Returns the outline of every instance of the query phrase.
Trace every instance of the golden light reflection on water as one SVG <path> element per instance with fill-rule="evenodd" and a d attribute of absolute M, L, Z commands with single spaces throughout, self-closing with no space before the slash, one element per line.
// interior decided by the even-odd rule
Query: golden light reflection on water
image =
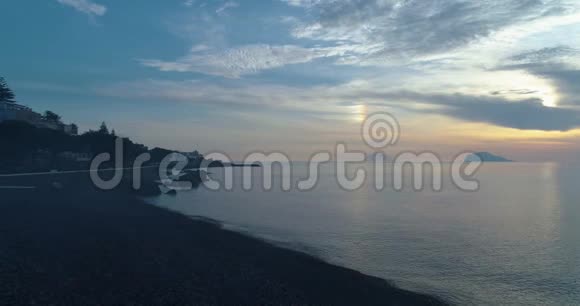
<path fill-rule="evenodd" d="M 542 184 L 537 188 L 543 188 L 543 192 L 541 193 L 544 197 L 543 203 L 544 205 L 543 209 L 545 209 L 546 221 L 544 224 L 546 233 L 549 233 L 549 237 L 555 238 L 558 236 L 557 229 L 558 231 L 557 225 L 560 214 L 560 204 L 561 206 L 558 190 L 557 174 L 559 167 L 559 165 L 555 163 L 544 163 L 541 167 L 542 176 L 544 184 Z"/>

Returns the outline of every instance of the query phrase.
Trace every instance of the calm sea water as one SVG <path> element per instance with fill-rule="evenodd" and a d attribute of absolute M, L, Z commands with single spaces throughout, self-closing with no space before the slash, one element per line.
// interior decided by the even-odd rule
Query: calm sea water
<path fill-rule="evenodd" d="M 209 217 L 221 221 L 231 228 L 257 236 L 287 247 L 313 254 L 329 262 L 387 279 L 402 287 L 436 294 L 459 304 L 580 305 L 580 167 L 558 164 L 484 164 L 475 177 L 482 183 L 478 192 L 463 192 L 444 179 L 444 191 L 414 191 L 410 188 L 398 193 L 391 188 L 375 191 L 373 176 L 369 175 L 365 185 L 357 191 L 343 191 L 337 183 L 333 164 L 322 165 L 318 186 L 312 191 L 265 191 L 260 187 L 245 192 L 239 185 L 232 191 L 210 191 L 204 188 L 151 199 L 154 204 L 189 215 Z M 296 179 L 307 178 L 307 166 L 302 163 L 294 163 L 292 169 Z M 260 182 L 262 169 L 254 168 L 254 179 Z M 236 184 L 241 184 L 241 169 L 235 169 Z M 388 178 L 392 167 L 386 165 Z M 216 170 L 215 178 L 222 175 L 220 170 Z"/>

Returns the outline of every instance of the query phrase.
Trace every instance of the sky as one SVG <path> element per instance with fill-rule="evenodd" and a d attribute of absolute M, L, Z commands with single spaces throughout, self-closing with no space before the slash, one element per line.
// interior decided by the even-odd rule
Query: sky
<path fill-rule="evenodd" d="M 2 38 L 0 45 L 0 73 L 15 91 L 19 102 L 38 111 L 51 110 L 61 114 L 65 122 L 76 122 L 82 130 L 97 129 L 103 120 L 119 134 L 148 145 L 188 151 L 225 152 L 237 160 L 254 151 L 287 153 L 291 158 L 302 160 L 321 150 L 332 150 L 337 142 L 346 143 L 349 149 L 371 151 L 360 138 L 361 123 L 368 114 L 386 111 L 397 118 L 401 126 L 400 143 L 387 149 L 387 153 L 433 151 L 448 159 L 464 151 L 489 151 L 519 161 L 576 161 L 580 155 L 580 4 L 578 0 L 304 0 L 241 1 L 165 0 L 161 1 L 75 0 L 4 0 L 0 3 Z"/>

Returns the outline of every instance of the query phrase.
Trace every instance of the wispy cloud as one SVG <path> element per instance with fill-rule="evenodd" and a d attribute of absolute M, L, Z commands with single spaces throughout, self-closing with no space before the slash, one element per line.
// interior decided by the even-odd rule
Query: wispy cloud
<path fill-rule="evenodd" d="M 473 2 L 460 0 L 438 1 L 409 0 L 405 1 L 363 0 L 281 0 L 291 6 L 306 9 L 304 20 L 294 16 L 283 19 L 284 25 L 293 37 L 285 44 L 249 44 L 223 48 L 227 43 L 195 46 L 185 55 L 174 60 L 142 59 L 141 64 L 164 71 L 193 72 L 230 78 L 236 78 L 294 64 L 309 63 L 321 58 L 330 58 L 337 64 L 362 64 L 366 67 L 346 67 L 354 72 L 343 84 L 297 88 L 290 86 L 275 87 L 250 85 L 232 88 L 214 84 L 155 82 L 154 86 L 168 98 L 195 102 L 268 107 L 299 107 L 303 110 L 332 111 L 351 101 L 377 107 L 395 107 L 420 116 L 434 113 L 452 120 L 520 130 L 565 131 L 580 128 L 580 100 L 576 99 L 580 92 L 577 82 L 580 69 L 570 64 L 571 60 L 580 56 L 579 46 L 566 46 L 542 41 L 537 49 L 519 41 L 511 41 L 513 48 L 494 48 L 499 33 L 513 37 L 548 32 L 562 23 L 552 23 L 553 19 L 566 15 L 566 24 L 578 23 L 577 13 L 580 6 L 576 1 L 563 0 L 527 1 L 514 0 Z M 361 77 L 356 69 L 365 69 L 381 76 Z M 550 25 L 531 30 L 519 31 L 531 24 Z M 360 87 L 355 81 L 358 77 L 365 80 Z M 249 84 L 235 79 L 231 84 Z M 390 63 L 388 74 L 383 68 Z M 319 60 L 316 65 L 331 62 Z M 331 72 L 335 73 L 338 68 L 333 65 Z M 403 57 L 413 60 L 397 60 Z"/>
<path fill-rule="evenodd" d="M 325 57 L 330 55 L 328 51 L 317 49 L 310 49 L 292 45 L 287 45 L 275 46 L 264 44 L 259 44 L 255 45 L 247 45 L 236 48 L 219 51 L 201 49 L 197 46 L 191 49 L 189 54 L 174 61 L 167 61 L 152 59 L 139 60 L 143 65 L 156 68 L 162 71 L 187 72 L 195 72 L 232 78 L 237 78 L 243 75 L 251 74 L 255 74 L 263 70 L 271 69 L 292 64 L 305 63 L 317 58 Z"/>
<path fill-rule="evenodd" d="M 554 47 L 548 47 L 540 49 L 527 51 L 517 54 L 511 56 L 506 59 L 509 62 L 520 64 L 528 64 L 532 63 L 534 64 L 550 62 L 556 61 L 561 62 L 569 60 L 575 57 L 580 57 L 580 50 L 564 45 Z"/>
<path fill-rule="evenodd" d="M 479 95 L 456 93 L 421 92 L 409 90 L 384 89 L 378 84 L 350 82 L 334 86 L 315 86 L 307 88 L 267 84 L 238 83 L 227 85 L 220 85 L 202 81 L 183 81 L 150 80 L 146 81 L 121 84 L 101 89 L 101 93 L 109 96 L 132 97 L 177 101 L 240 109 L 275 109 L 287 111 L 298 111 L 311 114 L 335 114 L 343 117 L 348 114 L 347 107 L 360 104 L 383 109 L 387 107 L 425 115 L 434 113 L 468 122 L 485 123 L 494 126 L 523 130 L 560 131 L 567 131 L 580 127 L 580 110 L 572 108 L 544 106 L 541 99 L 531 97 L 517 100 L 509 99 L 496 95 Z"/>
<path fill-rule="evenodd" d="M 305 7 L 307 8 L 312 7 L 317 4 L 321 2 L 321 0 L 281 0 L 281 1 L 286 3 L 291 6 L 301 7 Z"/>
<path fill-rule="evenodd" d="M 184 6 L 191 7 L 195 4 L 195 0 L 185 0 L 183 3 Z"/>
<path fill-rule="evenodd" d="M 309 10 L 313 16 L 317 16 L 313 22 L 310 17 L 294 28 L 293 35 L 298 38 L 330 42 L 339 42 L 363 46 L 372 46 L 362 59 L 379 58 L 383 60 L 395 57 L 410 57 L 446 53 L 490 37 L 496 33 L 509 28 L 552 17 L 570 15 L 579 10 L 580 6 L 577 1 L 563 0 L 527 1 L 515 0 L 493 1 L 467 1 L 459 0 L 437 1 L 412 0 L 404 1 L 364 0 L 347 0 L 343 1 L 325 0 L 284 0 L 290 5 L 303 7 Z"/>
<path fill-rule="evenodd" d="M 217 9 L 216 8 L 216 12 L 218 15 L 222 15 L 225 14 L 226 10 L 240 6 L 239 5 L 239 3 L 232 1 L 228 1 L 224 3 Z"/>
<path fill-rule="evenodd" d="M 57 0 L 60 4 L 70 6 L 78 11 L 88 15 L 92 17 L 97 16 L 103 16 L 107 11 L 106 6 L 87 0 Z"/>

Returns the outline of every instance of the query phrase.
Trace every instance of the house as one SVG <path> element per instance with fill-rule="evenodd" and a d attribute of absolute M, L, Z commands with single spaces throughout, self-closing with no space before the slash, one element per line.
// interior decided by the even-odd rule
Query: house
<path fill-rule="evenodd" d="M 0 102 L 0 122 L 11 120 L 18 121 L 23 121 L 28 122 L 34 125 L 40 122 L 44 118 L 40 114 L 33 111 L 29 108 L 15 103 Z"/>
<path fill-rule="evenodd" d="M 45 119 L 47 118 L 42 118 L 41 120 L 34 122 L 28 122 L 40 128 L 45 128 L 54 130 L 58 130 L 63 131 L 63 124 L 57 121 L 51 120 Z"/>
<path fill-rule="evenodd" d="M 66 134 L 71 135 L 78 135 L 78 127 L 74 124 L 68 124 L 63 125 L 63 130 Z"/>
<path fill-rule="evenodd" d="M 58 120 L 51 120 L 25 106 L 16 103 L 0 102 L 0 122 L 7 121 L 23 121 L 39 128 L 45 128 L 55 130 L 62 131 L 70 135 L 78 135 L 78 129 L 75 124 L 64 124 Z"/>
<path fill-rule="evenodd" d="M 90 162 L 93 158 L 93 154 L 88 152 L 76 152 L 66 151 L 58 154 L 58 157 L 68 160 L 78 162 Z"/>

